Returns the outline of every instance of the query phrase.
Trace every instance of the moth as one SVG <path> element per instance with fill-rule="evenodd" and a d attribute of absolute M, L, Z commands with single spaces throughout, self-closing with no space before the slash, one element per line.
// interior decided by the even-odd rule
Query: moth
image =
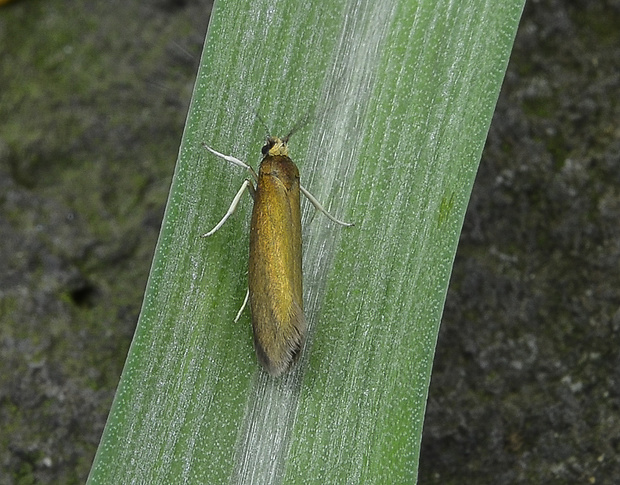
<path fill-rule="evenodd" d="M 283 138 L 269 136 L 262 148 L 262 159 L 257 173 L 248 165 L 234 157 L 225 155 L 203 144 L 206 149 L 217 156 L 249 171 L 251 177 L 246 179 L 234 198 L 227 212 L 217 225 L 201 237 L 208 237 L 215 233 L 234 212 L 246 189 L 254 201 L 251 222 L 249 252 L 248 289 L 255 350 L 259 362 L 270 375 L 277 377 L 289 370 L 299 358 L 306 338 L 307 327 L 303 306 L 302 249 L 300 193 L 304 194 L 316 208 L 331 220 L 343 226 L 354 225 L 334 218 L 321 205 L 300 183 L 299 170 L 289 156 L 287 143 L 291 133 Z M 238 315 L 237 319 L 248 301 L 248 295 Z"/>

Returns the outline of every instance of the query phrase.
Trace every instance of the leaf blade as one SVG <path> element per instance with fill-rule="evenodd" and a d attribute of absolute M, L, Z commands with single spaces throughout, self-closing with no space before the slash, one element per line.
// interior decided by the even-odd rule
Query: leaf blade
<path fill-rule="evenodd" d="M 224 483 L 414 481 L 416 474 L 424 410 L 437 331 L 464 212 L 523 3 L 515 1 L 502 4 L 434 2 L 366 2 L 300 3 L 280 1 L 217 2 L 210 27 L 140 320 L 115 402 L 88 482 L 93 483 L 128 483 L 134 481 Z M 311 121 L 291 139 L 291 155 L 302 171 L 303 182 L 336 217 L 357 222 L 355 228 L 341 229 L 304 206 L 304 283 L 311 340 L 297 369 L 281 380 L 269 380 L 255 363 L 247 314 L 237 326 L 231 322 L 244 296 L 249 203 L 245 203 L 219 232 L 206 241 L 198 237 L 219 221 L 245 174 L 212 157 L 201 147 L 201 142 L 254 164 L 263 138 L 256 111 L 283 134 L 312 109 Z"/>

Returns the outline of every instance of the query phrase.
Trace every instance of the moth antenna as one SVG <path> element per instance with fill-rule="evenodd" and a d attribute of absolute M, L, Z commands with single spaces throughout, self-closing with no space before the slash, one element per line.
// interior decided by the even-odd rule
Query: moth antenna
<path fill-rule="evenodd" d="M 257 111 L 255 111 L 255 114 L 257 118 L 261 123 L 264 129 L 265 129 L 265 133 L 266 137 L 269 137 L 270 135 L 270 131 L 266 123 Z"/>
<path fill-rule="evenodd" d="M 313 110 L 311 107 L 306 113 L 306 114 L 295 123 L 287 135 L 283 138 L 282 139 L 283 142 L 287 143 L 290 137 L 297 131 L 305 125 L 307 124 L 311 117 L 311 115 Z"/>

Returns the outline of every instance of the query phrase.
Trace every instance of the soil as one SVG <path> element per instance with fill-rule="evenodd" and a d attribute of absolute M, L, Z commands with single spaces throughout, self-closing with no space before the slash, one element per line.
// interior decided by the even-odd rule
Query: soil
<path fill-rule="evenodd" d="M 441 327 L 430 390 L 420 461 L 419 484 L 522 484 L 618 483 L 620 468 L 620 94 L 620 2 L 587 1 L 566 2 L 552 0 L 527 2 L 462 231 Z"/>
<path fill-rule="evenodd" d="M 527 4 L 472 195 L 453 272 L 437 348 L 420 459 L 419 484 L 614 483 L 620 472 L 620 135 L 620 2 L 616 0 L 539 0 Z M 0 232 L 0 484 L 84 483 L 90 468 L 134 330 L 165 204 L 211 7 L 209 0 L 152 0 L 145 2 L 51 2 L 19 0 L 0 8 Z"/>
<path fill-rule="evenodd" d="M 170 185 L 211 10 L 211 1 L 81 2 L 53 2 L 21 0 L 0 8 L 0 233 L 0 462 L 0 484 L 84 484 L 93 460 L 135 328 Z"/>

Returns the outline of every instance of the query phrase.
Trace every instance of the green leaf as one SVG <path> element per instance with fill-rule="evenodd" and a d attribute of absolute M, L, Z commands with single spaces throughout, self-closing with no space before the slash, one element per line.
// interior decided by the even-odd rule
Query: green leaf
<path fill-rule="evenodd" d="M 423 420 L 437 334 L 453 260 L 467 203 L 523 6 L 523 0 L 450 2 L 433 0 L 342 1 L 220 0 L 214 8 L 161 233 L 138 326 L 88 483 L 411 483 L 416 479 Z M 243 199 L 235 215 L 211 238 L 198 238 L 218 222 L 247 174 L 202 149 L 201 142 L 256 166 L 266 131 L 257 115 L 264 119 L 273 135 L 285 135 L 300 119 L 309 118 L 288 143 L 292 159 L 299 165 L 303 183 L 336 217 L 357 223 L 352 229 L 337 226 L 303 202 L 305 312 L 309 325 L 309 342 L 297 367 L 283 378 L 271 379 L 255 362 L 248 311 L 237 324 L 232 321 L 245 296 L 250 199 Z"/>

